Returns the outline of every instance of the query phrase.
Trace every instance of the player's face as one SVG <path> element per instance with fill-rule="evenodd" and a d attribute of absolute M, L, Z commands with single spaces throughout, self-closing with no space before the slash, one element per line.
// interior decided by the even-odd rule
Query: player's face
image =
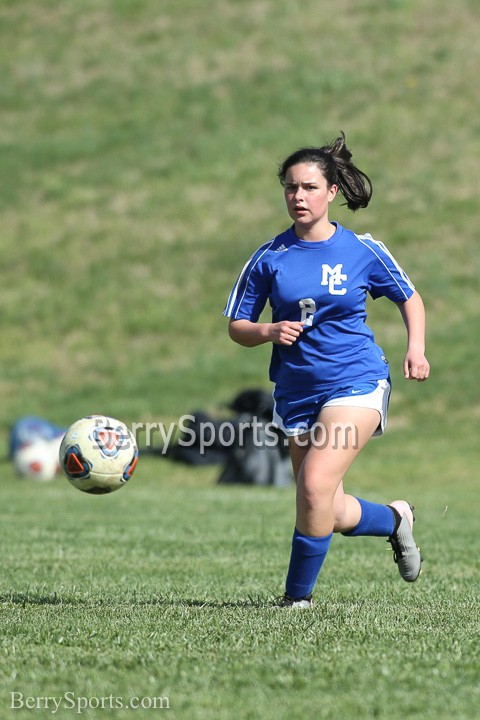
<path fill-rule="evenodd" d="M 337 185 L 328 187 L 326 179 L 318 166 L 310 164 L 300 163 L 289 168 L 285 177 L 284 193 L 288 212 L 298 229 L 307 229 L 328 221 L 328 205 L 335 198 L 337 191 Z"/>

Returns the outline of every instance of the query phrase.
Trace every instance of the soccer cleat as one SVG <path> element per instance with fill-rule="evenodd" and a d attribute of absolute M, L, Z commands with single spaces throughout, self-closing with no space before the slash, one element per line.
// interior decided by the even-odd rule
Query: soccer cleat
<path fill-rule="evenodd" d="M 308 595 L 302 598 L 295 599 L 290 597 L 286 592 L 281 600 L 280 605 L 281 607 L 293 609 L 308 609 L 312 608 L 313 604 L 312 595 Z"/>
<path fill-rule="evenodd" d="M 413 582 L 417 579 L 421 572 L 422 557 L 419 549 L 414 540 L 412 531 L 415 518 L 413 512 L 414 508 L 407 502 L 400 499 L 389 504 L 395 515 L 395 527 L 394 531 L 387 541 L 391 544 L 393 550 L 394 560 L 398 567 L 401 577 L 408 582 Z"/>

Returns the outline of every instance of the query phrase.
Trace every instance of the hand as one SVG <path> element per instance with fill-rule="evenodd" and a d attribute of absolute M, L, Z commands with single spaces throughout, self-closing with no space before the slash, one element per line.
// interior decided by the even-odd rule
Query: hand
<path fill-rule="evenodd" d="M 300 322 L 281 321 L 277 323 L 272 323 L 269 330 L 269 338 L 274 344 L 291 346 L 298 338 L 302 332 L 304 323 Z"/>
<path fill-rule="evenodd" d="M 408 351 L 405 357 L 404 364 L 404 378 L 410 380 L 415 380 L 422 382 L 428 379 L 430 371 L 430 366 L 428 361 L 423 353 L 416 353 L 412 351 Z"/>

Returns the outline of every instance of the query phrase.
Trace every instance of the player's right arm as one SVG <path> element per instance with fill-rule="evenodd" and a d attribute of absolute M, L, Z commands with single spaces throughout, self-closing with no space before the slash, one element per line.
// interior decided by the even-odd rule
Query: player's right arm
<path fill-rule="evenodd" d="M 231 339 L 241 345 L 247 347 L 254 347 L 269 342 L 280 345 L 292 345 L 298 338 L 303 330 L 303 323 L 299 322 L 283 321 L 275 323 L 252 322 L 246 319 L 231 319 L 229 323 L 229 334 Z"/>

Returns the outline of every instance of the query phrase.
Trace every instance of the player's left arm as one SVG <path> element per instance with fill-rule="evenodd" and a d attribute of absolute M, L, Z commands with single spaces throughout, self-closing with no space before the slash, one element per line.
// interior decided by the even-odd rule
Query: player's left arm
<path fill-rule="evenodd" d="M 425 311 L 423 302 L 419 293 L 416 290 L 411 297 L 406 301 L 402 303 L 396 303 L 399 308 L 407 330 L 408 345 L 404 361 L 404 377 L 411 380 L 424 381 L 429 377 L 430 367 L 429 363 L 425 355 Z"/>

